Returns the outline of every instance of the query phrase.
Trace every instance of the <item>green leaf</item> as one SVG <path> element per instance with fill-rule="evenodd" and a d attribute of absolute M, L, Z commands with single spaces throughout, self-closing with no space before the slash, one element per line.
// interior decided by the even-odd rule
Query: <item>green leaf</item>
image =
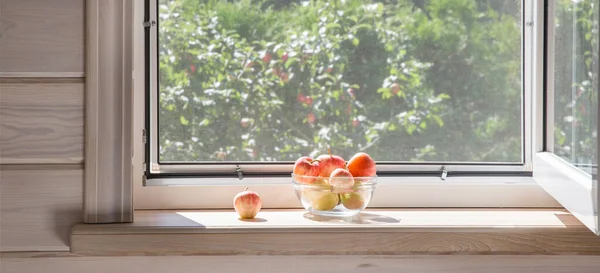
<path fill-rule="evenodd" d="M 288 68 L 292 65 L 297 62 L 297 58 L 287 58 L 289 59 L 285 62 L 285 66 L 286 70 Z"/>
<path fill-rule="evenodd" d="M 189 122 L 184 116 L 180 116 L 180 123 L 185 126 L 186 126 L 190 123 Z"/>
<path fill-rule="evenodd" d="M 358 46 L 360 42 L 361 41 L 357 38 L 355 38 L 352 40 L 352 44 L 355 46 Z"/>

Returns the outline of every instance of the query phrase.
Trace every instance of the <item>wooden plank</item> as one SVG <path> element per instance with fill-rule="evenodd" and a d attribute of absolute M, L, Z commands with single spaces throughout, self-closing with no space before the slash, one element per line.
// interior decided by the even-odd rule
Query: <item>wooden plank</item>
<path fill-rule="evenodd" d="M 85 84 L 85 78 L 79 77 L 0 77 L 0 84 L 7 84 L 11 83 L 13 84 L 17 83 L 26 84 L 48 84 L 69 83 L 76 83 Z"/>
<path fill-rule="evenodd" d="M 85 76 L 84 72 L 0 72 L 0 78 L 82 78 Z"/>
<path fill-rule="evenodd" d="M 39 170 L 34 166 L 30 166 L 29 169 L 13 170 L 7 170 L 3 168 L 0 172 L 0 235 L 2 239 L 0 245 L 0 251 L 51 251 L 68 250 L 70 230 L 74 224 L 82 222 L 83 186 L 83 170 Z"/>
<path fill-rule="evenodd" d="M 22 84 L 16 83 L 0 83 L 0 129 L 2 133 L 0 137 L 0 164 L 78 164 L 83 162 L 84 129 L 83 124 L 84 115 L 83 108 L 84 87 L 83 83 Z"/>
<path fill-rule="evenodd" d="M 84 69 L 84 0 L 1 0 L 0 5 L 1 30 L 2 36 L 0 40 L 0 72 L 73 72 L 82 73 Z"/>
<path fill-rule="evenodd" d="M 133 205 L 132 164 L 133 148 L 132 135 L 141 133 L 132 131 L 133 113 L 131 108 L 133 99 L 132 78 L 132 27 L 133 1 L 111 0 L 87 0 L 86 5 L 86 81 L 85 144 L 86 158 L 84 218 L 86 223 L 118 223 L 132 222 L 134 209 Z"/>
<path fill-rule="evenodd" d="M 442 256 L 277 256 L 164 256 L 126 257 L 48 257 L 38 253 L 41 258 L 23 258 L 2 254 L 2 273 L 40 272 L 49 273 L 77 273 L 81 272 L 92 273 L 118 272 L 137 273 L 160 272 L 178 273 L 199 272 L 221 273 L 242 272 L 267 272 L 290 273 L 318 272 L 325 273 L 364 273 L 368 272 L 387 273 L 409 272 L 416 273 L 448 272 L 455 273 L 529 273 L 533 272 L 554 273 L 562 272 L 595 273 L 600 272 L 600 259 L 596 256 L 492 256 L 479 255 L 459 256 L 452 255 Z"/>
<path fill-rule="evenodd" d="M 76 254 L 121 256 L 136 255 L 384 255 L 429 254 L 567 254 L 600 255 L 600 239 L 587 229 L 571 215 L 564 211 L 550 210 L 445 210 L 424 209 L 420 210 L 369 210 L 355 218 L 343 219 L 316 216 L 301 210 L 263 210 L 254 221 L 239 221 L 233 211 L 157 211 L 137 212 L 134 224 L 78 225 L 72 230 L 71 251 Z"/>

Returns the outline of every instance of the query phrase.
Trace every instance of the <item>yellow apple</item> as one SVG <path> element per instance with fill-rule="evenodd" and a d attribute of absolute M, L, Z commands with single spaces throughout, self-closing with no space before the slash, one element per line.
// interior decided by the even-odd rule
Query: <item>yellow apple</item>
<path fill-rule="evenodd" d="M 360 209 L 364 206 L 365 202 L 365 201 L 361 194 L 357 193 L 347 193 L 345 194 L 341 194 L 341 202 L 345 208 L 352 210 Z"/>

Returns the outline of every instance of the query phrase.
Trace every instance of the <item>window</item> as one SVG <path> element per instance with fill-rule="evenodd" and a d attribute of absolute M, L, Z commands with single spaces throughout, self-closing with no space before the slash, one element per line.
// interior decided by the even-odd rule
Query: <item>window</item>
<path fill-rule="evenodd" d="M 536 156 L 538 162 L 534 168 L 535 178 L 547 191 L 591 229 L 598 234 L 598 191 L 597 187 L 598 135 L 598 71 L 599 67 L 598 26 L 599 6 L 593 1 L 571 0 L 567 1 L 552 1 L 548 7 L 548 32 L 546 108 L 546 150 Z"/>
<path fill-rule="evenodd" d="M 592 1 L 557 1 L 554 10 L 554 51 L 550 53 L 554 59 L 554 63 L 559 65 L 554 65 L 552 87 L 554 91 L 553 101 L 554 105 L 554 134 L 553 149 L 555 154 L 590 174 L 597 165 L 597 118 L 598 54 L 598 33 L 593 31 L 598 29 L 594 24 L 593 15 L 598 16 L 594 9 Z"/>
<path fill-rule="evenodd" d="M 301 0 L 289 1 L 259 0 L 209 1 L 157 0 L 156 57 L 152 68 L 156 80 L 152 90 L 152 106 L 150 155 L 153 173 L 192 173 L 231 174 L 239 164 L 244 173 L 253 172 L 290 173 L 293 160 L 305 155 L 316 157 L 331 148 L 333 153 L 349 159 L 357 151 L 367 152 L 378 161 L 382 173 L 428 169 L 439 173 L 442 165 L 463 166 L 454 170 L 467 171 L 525 171 L 524 88 L 522 72 L 522 3 L 518 1 L 488 0 L 466 1 Z"/>
<path fill-rule="evenodd" d="M 558 205 L 554 199 L 598 233 L 597 147 L 598 93 L 598 4 L 592 0 L 474 0 L 454 1 L 390 0 L 311 0 L 146 0 L 146 121 L 145 186 L 164 185 L 186 187 L 143 187 L 137 208 L 230 208 L 230 198 L 243 185 L 250 185 L 268 197 L 266 207 L 299 207 L 288 182 L 294 159 L 304 155 L 314 156 L 331 151 L 346 158 L 361 150 L 376 158 L 381 182 L 371 206 L 533 207 Z M 439 179 L 445 169 L 449 179 Z"/>

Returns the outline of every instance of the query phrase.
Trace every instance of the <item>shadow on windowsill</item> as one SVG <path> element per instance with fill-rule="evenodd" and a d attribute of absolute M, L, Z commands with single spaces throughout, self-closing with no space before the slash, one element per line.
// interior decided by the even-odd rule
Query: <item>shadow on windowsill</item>
<path fill-rule="evenodd" d="M 399 223 L 401 219 L 396 219 L 391 217 L 372 213 L 366 213 L 362 212 L 355 216 L 351 217 L 339 217 L 323 216 L 314 214 L 310 212 L 308 212 L 303 215 L 306 219 L 313 221 L 320 222 L 332 223 L 347 224 L 378 224 Z"/>

